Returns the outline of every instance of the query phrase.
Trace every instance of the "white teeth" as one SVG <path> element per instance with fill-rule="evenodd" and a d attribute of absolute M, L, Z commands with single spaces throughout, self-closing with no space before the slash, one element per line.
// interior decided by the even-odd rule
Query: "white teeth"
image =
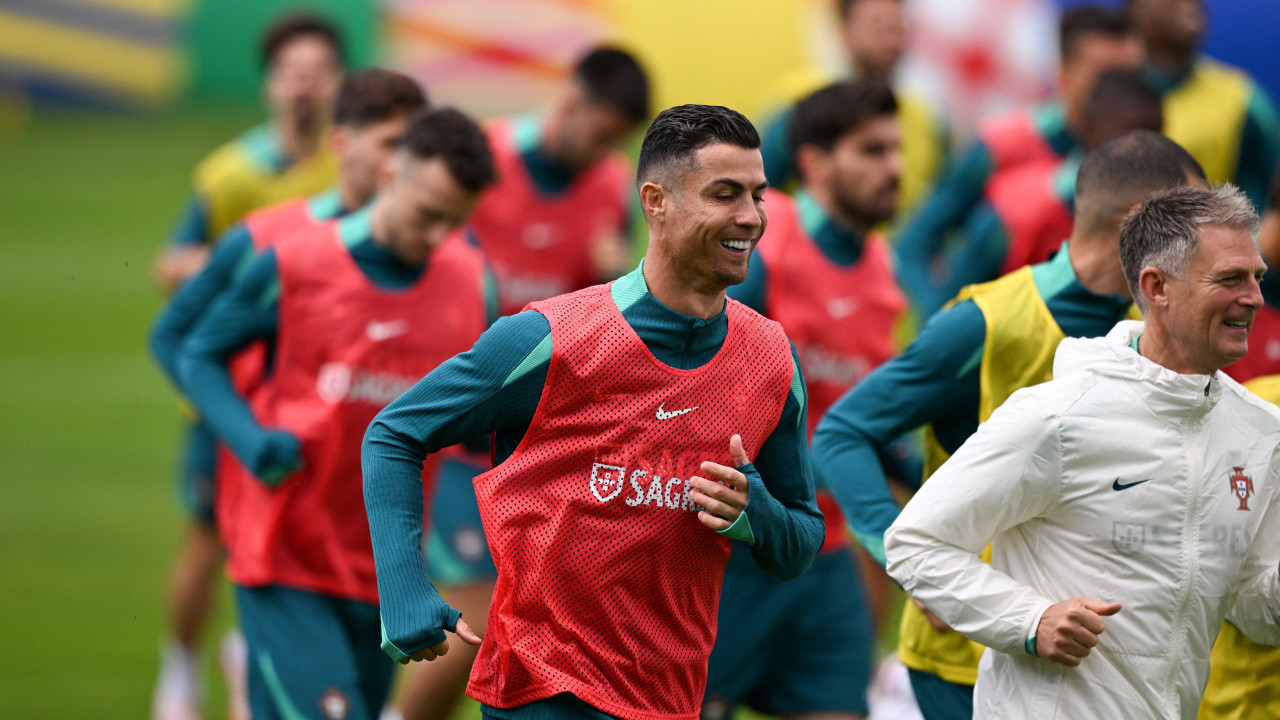
<path fill-rule="evenodd" d="M 1242 328 L 1243 329 L 1248 327 L 1247 322 L 1240 322 L 1224 321 L 1225 324 L 1232 327 Z"/>
<path fill-rule="evenodd" d="M 750 248 L 750 240 L 722 240 L 721 244 L 729 248 L 737 250 L 746 250 Z"/>

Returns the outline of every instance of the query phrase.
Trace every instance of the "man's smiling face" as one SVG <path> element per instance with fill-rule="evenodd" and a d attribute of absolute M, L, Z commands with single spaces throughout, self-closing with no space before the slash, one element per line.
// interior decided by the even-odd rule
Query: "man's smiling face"
<path fill-rule="evenodd" d="M 670 191 L 670 233 L 672 253 L 683 275 L 703 287 L 736 285 L 746 280 L 749 259 L 768 222 L 762 200 L 767 186 L 760 151 L 723 143 L 713 143 L 696 150 L 694 168 L 678 177 Z"/>

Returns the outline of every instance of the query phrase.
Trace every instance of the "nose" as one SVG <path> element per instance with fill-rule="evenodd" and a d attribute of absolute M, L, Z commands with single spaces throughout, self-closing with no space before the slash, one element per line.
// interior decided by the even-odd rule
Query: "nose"
<path fill-rule="evenodd" d="M 1265 301 L 1262 294 L 1258 278 L 1250 276 L 1247 281 L 1243 294 L 1239 300 L 1239 304 L 1253 309 L 1258 310 L 1262 307 Z"/>
<path fill-rule="evenodd" d="M 762 228 L 767 221 L 767 217 L 764 212 L 763 206 L 756 203 L 751 195 L 746 195 L 742 201 L 737 205 L 737 215 L 735 222 L 739 225 L 745 227 Z"/>

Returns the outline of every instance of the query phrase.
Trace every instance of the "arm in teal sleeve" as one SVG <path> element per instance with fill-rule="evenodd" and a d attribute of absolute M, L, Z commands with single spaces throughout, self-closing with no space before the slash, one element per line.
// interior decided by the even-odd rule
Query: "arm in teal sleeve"
<path fill-rule="evenodd" d="M 254 416 L 244 398 L 236 391 L 227 366 L 233 355 L 256 341 L 274 342 L 278 326 L 279 277 L 275 253 L 269 250 L 249 266 L 240 281 L 226 291 L 193 329 L 179 351 L 177 369 L 182 388 L 223 442 L 257 478 L 268 484 L 278 483 L 302 465 L 300 441 L 288 432 L 263 428 Z"/>
<path fill-rule="evenodd" d="M 761 149 L 766 177 L 770 186 L 782 190 L 797 176 L 793 154 L 790 145 L 788 126 L 795 107 L 791 106 L 775 115 L 766 125 L 763 133 Z"/>
<path fill-rule="evenodd" d="M 205 202 L 194 190 L 189 196 L 170 239 L 170 244 L 181 245 L 208 245 L 213 238 L 209 238 L 208 223 L 208 215 Z"/>
<path fill-rule="evenodd" d="M 481 433 L 499 430 L 523 431 L 531 423 L 545 379 L 550 356 L 550 326 L 544 316 L 533 311 L 501 318 L 468 351 L 446 361 L 377 415 L 365 433 L 362 449 L 364 494 L 375 558 L 384 636 L 383 649 L 398 660 L 445 639 L 444 630 L 453 630 L 459 613 L 441 600 L 430 579 L 421 550 L 423 502 L 421 471 L 426 455 Z"/>
<path fill-rule="evenodd" d="M 182 285 L 169 302 L 153 326 L 149 339 L 153 357 L 173 382 L 178 385 L 177 357 L 181 344 L 218 296 L 231 285 L 237 272 L 253 251 L 251 236 L 244 224 L 238 224 L 227 232 L 215 247 L 208 265 L 196 276 Z"/>
<path fill-rule="evenodd" d="M 947 252 L 947 265 L 950 269 L 948 281 L 936 286 L 940 297 L 945 296 L 948 301 L 967 285 L 990 281 L 999 277 L 1001 268 L 1009 251 L 1009 234 L 1003 220 L 990 203 L 982 199 L 963 221 L 963 243 L 952 252 Z"/>
<path fill-rule="evenodd" d="M 990 153 L 982 141 L 976 141 L 965 154 L 948 165 L 930 194 L 922 203 L 912 219 L 900 232 L 895 244 L 900 282 L 918 308 L 927 316 L 933 314 L 955 294 L 940 288 L 948 286 L 952 272 L 943 253 L 951 232 L 958 229 L 983 196 L 994 167 Z"/>
<path fill-rule="evenodd" d="M 1266 193 L 1280 157 L 1280 123 L 1275 106 L 1262 88 L 1255 85 L 1249 104 L 1242 131 L 1235 181 L 1259 210 L 1266 208 Z"/>
<path fill-rule="evenodd" d="M 977 428 L 980 359 L 985 338 L 985 321 L 978 307 L 968 300 L 932 318 L 904 354 L 880 366 L 836 402 L 819 423 L 812 442 L 813 461 L 835 497 L 860 543 L 883 565 L 884 561 L 884 533 L 896 518 L 900 510 L 889 489 L 880 456 L 898 436 L 924 424 L 933 424 L 939 443 L 950 452 Z"/>
<path fill-rule="evenodd" d="M 743 283 L 728 287 L 727 296 L 741 303 L 762 315 L 766 314 L 766 305 L 767 269 L 761 256 L 757 249 L 751 256 L 749 260 L 749 270 L 747 278 Z"/>
<path fill-rule="evenodd" d="M 806 412 L 807 398 L 798 358 L 793 346 L 791 352 L 795 377 L 779 422 L 745 472 L 749 479 L 748 506 L 745 511 L 754 541 L 750 549 L 756 564 L 767 573 L 783 580 L 797 577 L 809 568 L 824 540 L 823 518 L 817 507 L 813 475 L 808 454 Z"/>

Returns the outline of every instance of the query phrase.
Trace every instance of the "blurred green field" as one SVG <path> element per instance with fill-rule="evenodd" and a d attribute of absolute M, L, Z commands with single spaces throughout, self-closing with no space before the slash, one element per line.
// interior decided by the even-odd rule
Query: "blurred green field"
<path fill-rule="evenodd" d="M 191 169 L 200 156 L 254 119 L 249 111 L 224 111 L 157 118 L 36 115 L 21 133 L 0 138 L 0 383 L 0 564 L 5 589 L 0 594 L 0 718 L 146 717 L 155 670 L 165 572 L 180 525 L 171 482 L 178 422 L 174 397 L 145 352 L 145 332 L 161 301 L 149 282 L 151 258 L 177 216 Z"/>
<path fill-rule="evenodd" d="M 92 115 L 35 115 L 20 134 L 0 136 L 0 578 L 0 719 L 146 718 L 156 669 L 166 571 L 181 527 L 172 481 L 179 421 L 175 396 L 145 353 L 146 329 L 163 302 L 149 281 L 152 256 L 171 228 L 185 196 L 189 172 L 203 154 L 258 119 L 253 109 L 223 109 L 154 117 L 108 117 Z M 223 691 L 212 649 L 206 654 L 211 718 L 223 717 Z M 229 625 L 231 612 L 225 592 L 217 626 Z M 472 704 L 460 715 L 479 718 Z"/>

